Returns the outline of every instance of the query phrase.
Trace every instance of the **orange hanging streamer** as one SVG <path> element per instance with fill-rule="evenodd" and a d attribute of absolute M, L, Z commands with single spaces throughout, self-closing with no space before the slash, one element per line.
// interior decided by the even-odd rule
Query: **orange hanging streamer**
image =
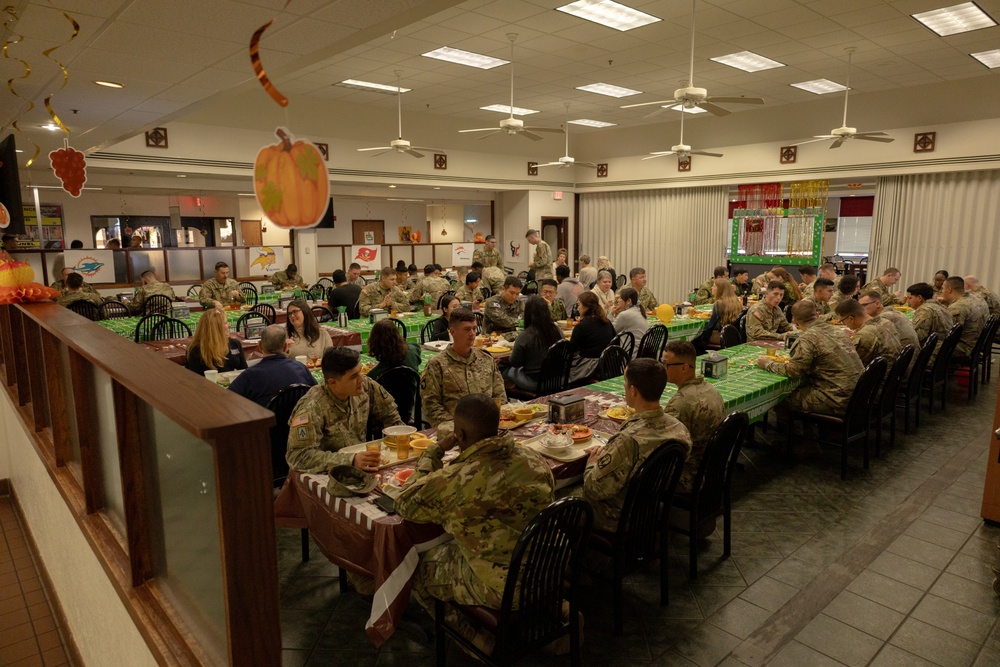
<path fill-rule="evenodd" d="M 259 43 L 263 34 L 274 22 L 276 18 L 259 27 L 251 37 L 249 51 L 251 63 L 256 76 L 265 90 L 276 103 L 282 107 L 287 107 L 288 103 L 288 99 L 279 91 L 269 79 L 261 61 L 259 50 Z M 289 5 L 292 0 L 286 0 L 283 10 Z"/>

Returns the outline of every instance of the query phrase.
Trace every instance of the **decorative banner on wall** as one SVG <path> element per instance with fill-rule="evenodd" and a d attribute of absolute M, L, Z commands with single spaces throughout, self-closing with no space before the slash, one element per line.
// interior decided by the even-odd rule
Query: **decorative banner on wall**
<path fill-rule="evenodd" d="M 355 245 L 351 247 L 350 262 L 355 262 L 359 264 L 363 270 L 381 270 L 381 246 L 369 245 Z"/>
<path fill-rule="evenodd" d="M 504 247 L 504 258 L 505 262 L 518 263 L 525 263 L 524 243 L 527 241 L 517 240 L 511 240 Z"/>
<path fill-rule="evenodd" d="M 254 269 L 259 267 L 259 272 L 268 275 L 272 275 L 285 269 L 287 265 L 284 259 L 284 248 L 278 247 L 261 246 L 257 247 L 251 247 L 247 250 L 250 272 L 253 276 L 255 273 Z"/>
<path fill-rule="evenodd" d="M 398 231 L 400 243 L 411 243 L 412 228 L 409 226 L 399 226 Z"/>
<path fill-rule="evenodd" d="M 91 283 L 115 283 L 114 258 L 112 250 L 66 250 L 63 254 L 65 262 L 64 266 L 72 269 L 83 276 L 84 280 Z"/>
<path fill-rule="evenodd" d="M 468 242 L 462 243 L 452 243 L 452 266 L 467 266 L 471 265 L 475 248 L 474 243 Z"/>

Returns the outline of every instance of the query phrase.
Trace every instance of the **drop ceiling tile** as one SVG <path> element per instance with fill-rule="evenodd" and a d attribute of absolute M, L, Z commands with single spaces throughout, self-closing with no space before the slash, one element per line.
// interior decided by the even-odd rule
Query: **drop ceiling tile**
<path fill-rule="evenodd" d="M 474 10 L 477 13 L 485 16 L 504 21 L 515 22 L 528 20 L 532 17 L 547 12 L 544 8 L 519 0 L 496 0 Z"/>
<path fill-rule="evenodd" d="M 242 51 L 234 54 L 214 64 L 213 67 L 222 70 L 254 76 L 253 68 L 247 51 Z M 295 54 L 271 50 L 262 48 L 260 51 L 261 59 L 268 71 L 274 71 L 298 59 Z"/>
<path fill-rule="evenodd" d="M 456 42 L 467 39 L 473 35 L 467 32 L 436 25 L 432 25 L 431 27 L 414 32 L 411 36 L 418 39 L 437 44 L 440 46 L 450 46 L 452 42 Z"/>
<path fill-rule="evenodd" d="M 212 89 L 200 88 L 184 84 L 172 86 L 160 93 L 156 97 L 164 100 L 191 103 L 201 100 L 217 93 L 219 91 Z M 289 82 L 290 85 L 295 85 L 295 82 Z"/>
<path fill-rule="evenodd" d="M 139 0 L 128 4 L 126 9 L 118 16 L 117 21 L 155 28 L 184 25 L 187 33 L 199 37 L 233 39 L 237 36 L 249 36 L 259 27 L 275 17 L 275 11 L 246 5 L 230 0 L 214 0 L 207 2 L 200 0 L 172 0 L 166 3 L 155 0 Z M 272 34 L 280 26 L 277 22 L 267 31 Z"/>
<path fill-rule="evenodd" d="M 755 2 L 745 3 L 733 3 L 726 6 L 730 11 L 743 17 L 750 18 L 772 13 L 777 12 L 783 12 L 797 7 L 799 3 L 794 0 L 756 0 Z"/>
<path fill-rule="evenodd" d="M 837 14 L 832 16 L 832 20 L 845 27 L 852 28 L 857 26 L 890 21 L 907 21 L 894 7 L 886 5 L 881 6 L 871 6 L 856 10 Z"/>
<path fill-rule="evenodd" d="M 115 52 L 121 57 L 144 57 L 150 54 L 170 54 L 172 60 L 177 62 L 203 66 L 207 63 L 214 63 L 247 48 L 245 44 L 224 41 L 218 38 L 209 40 L 187 33 L 150 27 L 143 28 L 139 39 L 134 24 L 116 22 L 93 40 L 90 47 Z"/>
<path fill-rule="evenodd" d="M 783 26 L 777 26 L 773 29 L 786 37 L 808 43 L 811 38 L 818 35 L 827 34 L 838 31 L 843 29 L 841 25 L 827 18 L 822 18 L 815 20 Z"/>
<path fill-rule="evenodd" d="M 803 6 L 799 5 L 787 9 L 761 14 L 754 17 L 754 21 L 762 25 L 769 26 L 789 25 L 808 22 L 820 19 L 821 15 L 814 11 Z"/>
<path fill-rule="evenodd" d="M 121 8 L 123 4 L 123 0 L 54 0 L 51 5 L 54 8 L 65 11 L 73 15 L 80 13 L 103 18 L 108 18 Z"/>
<path fill-rule="evenodd" d="M 202 69 L 200 66 L 141 55 L 131 55 L 125 58 L 119 53 L 89 47 L 71 65 L 79 69 L 100 74 L 104 78 L 126 83 L 133 77 L 148 80 L 175 83 L 182 81 Z"/>

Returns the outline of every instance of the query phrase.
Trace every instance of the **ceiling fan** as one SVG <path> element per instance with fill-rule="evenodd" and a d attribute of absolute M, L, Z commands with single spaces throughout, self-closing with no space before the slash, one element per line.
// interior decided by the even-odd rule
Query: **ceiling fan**
<path fill-rule="evenodd" d="M 514 118 L 514 43 L 518 35 L 513 32 L 506 35 L 511 43 L 510 76 L 510 117 L 500 121 L 499 127 L 467 129 L 459 130 L 460 133 L 490 132 L 479 139 L 483 139 L 504 131 L 507 135 L 521 135 L 536 141 L 543 139 L 535 132 L 562 132 L 563 130 L 558 128 L 536 127 L 525 126 L 523 120 Z"/>
<path fill-rule="evenodd" d="M 372 157 L 380 155 L 387 151 L 394 150 L 399 153 L 406 153 L 420 159 L 425 155 L 418 151 L 426 151 L 444 153 L 442 149 L 414 146 L 409 141 L 402 138 L 401 121 L 401 88 L 400 83 L 401 71 L 396 69 L 395 73 L 397 77 L 397 105 L 398 127 L 398 139 L 392 140 L 388 146 L 356 149 L 360 152 L 380 151 Z"/>
<path fill-rule="evenodd" d="M 693 155 L 699 155 L 713 157 L 723 157 L 723 154 L 714 153 L 692 149 L 691 146 L 684 144 L 684 119 L 685 113 L 681 113 L 681 123 L 680 140 L 679 144 L 672 146 L 670 151 L 653 152 L 648 156 L 640 159 L 647 160 L 676 154 L 681 159 L 685 159 Z"/>
<path fill-rule="evenodd" d="M 686 109 L 700 108 L 717 116 L 730 115 L 729 111 L 717 105 L 735 103 L 760 105 L 764 103 L 763 98 L 739 97 L 717 97 L 709 96 L 706 89 L 694 86 L 694 54 L 695 32 L 695 10 L 696 0 L 692 0 L 692 20 L 689 76 L 686 87 L 674 90 L 674 99 L 626 105 L 619 107 L 624 109 L 656 105 L 661 105 L 661 108 L 647 115 L 647 118 L 679 105 Z"/>
<path fill-rule="evenodd" d="M 583 162 L 577 161 L 569 155 L 568 145 L 569 141 L 569 109 L 570 103 L 564 103 L 566 110 L 566 124 L 564 125 L 565 141 L 565 155 L 559 158 L 555 161 L 537 165 L 537 167 L 544 167 L 555 166 L 559 168 L 568 167 L 578 165 L 597 168 L 597 164 L 589 162 Z"/>
<path fill-rule="evenodd" d="M 850 47 L 845 49 L 848 55 L 848 64 L 847 79 L 845 83 L 844 108 L 842 126 L 833 130 L 827 135 L 814 135 L 814 139 L 796 143 L 795 146 L 834 139 L 829 148 L 838 148 L 850 139 L 856 139 L 886 143 L 895 141 L 883 131 L 867 132 L 857 132 L 857 128 L 847 127 L 847 115 L 850 87 L 851 57 L 856 48 Z"/>

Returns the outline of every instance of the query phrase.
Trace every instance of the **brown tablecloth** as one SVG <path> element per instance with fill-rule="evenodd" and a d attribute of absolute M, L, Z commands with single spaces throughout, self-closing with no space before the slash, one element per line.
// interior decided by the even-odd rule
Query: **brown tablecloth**
<path fill-rule="evenodd" d="M 179 338 L 137 343 L 149 350 L 159 354 L 163 357 L 180 365 L 185 365 L 187 350 L 193 337 Z M 242 333 L 232 333 L 231 336 L 239 339 L 243 348 L 244 354 L 247 360 L 256 359 L 264 356 L 260 349 L 258 340 L 246 341 Z"/>
<path fill-rule="evenodd" d="M 361 346 L 362 342 L 361 333 L 340 328 L 323 323 L 322 325 L 329 334 L 334 346 Z"/>

